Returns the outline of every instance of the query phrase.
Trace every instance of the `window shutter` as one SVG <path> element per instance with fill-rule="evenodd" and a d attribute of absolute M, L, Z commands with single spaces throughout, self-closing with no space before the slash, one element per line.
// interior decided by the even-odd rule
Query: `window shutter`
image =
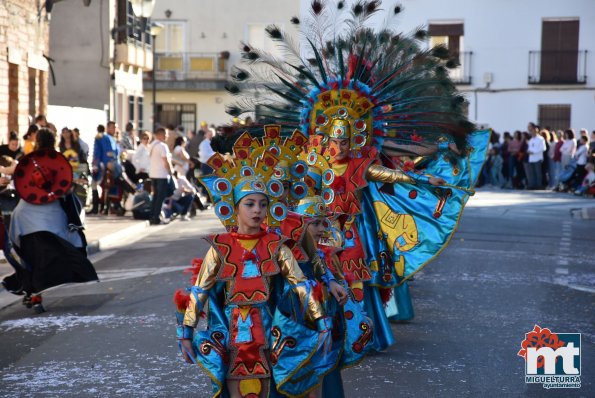
<path fill-rule="evenodd" d="M 577 79 L 578 59 L 578 48 L 579 20 L 567 20 L 565 21 L 543 21 L 542 26 L 541 70 L 540 81 L 543 83 L 576 83 Z"/>
<path fill-rule="evenodd" d="M 429 23 L 428 34 L 431 36 L 464 36 L 464 23 L 448 24 L 435 24 Z"/>

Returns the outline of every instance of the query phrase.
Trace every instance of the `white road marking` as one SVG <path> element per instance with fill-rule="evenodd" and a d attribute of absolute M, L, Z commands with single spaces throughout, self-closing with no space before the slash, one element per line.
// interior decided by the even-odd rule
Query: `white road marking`
<path fill-rule="evenodd" d="M 555 273 L 559 274 L 568 275 L 569 271 L 567 268 L 556 268 L 555 271 Z"/>
<path fill-rule="evenodd" d="M 137 278 L 148 276 L 155 275 L 172 272 L 180 271 L 190 267 L 190 265 L 185 265 L 183 266 L 177 266 L 154 268 L 136 268 L 128 269 L 106 270 L 99 272 L 98 274 L 100 282 L 104 282 Z"/>

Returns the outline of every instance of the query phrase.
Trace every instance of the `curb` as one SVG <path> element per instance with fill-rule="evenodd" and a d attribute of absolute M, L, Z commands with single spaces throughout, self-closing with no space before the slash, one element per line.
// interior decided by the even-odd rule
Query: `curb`
<path fill-rule="evenodd" d="M 149 221 L 140 221 L 132 225 L 122 229 L 118 231 L 107 235 L 99 239 L 87 243 L 87 251 L 88 255 L 94 254 L 102 250 L 104 250 L 110 247 L 118 246 L 119 242 L 139 233 L 149 226 Z"/>

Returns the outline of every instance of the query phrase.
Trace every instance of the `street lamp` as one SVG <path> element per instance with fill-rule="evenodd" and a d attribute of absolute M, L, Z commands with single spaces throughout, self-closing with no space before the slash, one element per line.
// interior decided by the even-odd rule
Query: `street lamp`
<path fill-rule="evenodd" d="M 155 0 L 130 0 L 134 14 L 138 17 L 150 18 L 152 14 L 155 3 Z"/>
<path fill-rule="evenodd" d="M 156 38 L 162 30 L 164 26 L 161 24 L 153 22 L 150 28 L 150 32 L 152 39 L 152 56 L 153 60 L 152 75 L 152 97 L 153 119 L 153 128 L 152 132 L 155 133 L 157 124 L 156 117 L 157 113 L 156 94 L 156 76 L 155 72 L 157 68 L 156 51 Z"/>

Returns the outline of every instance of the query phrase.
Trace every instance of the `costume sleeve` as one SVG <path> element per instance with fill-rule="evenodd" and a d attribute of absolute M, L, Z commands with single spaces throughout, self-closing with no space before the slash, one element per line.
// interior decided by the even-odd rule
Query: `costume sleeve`
<path fill-rule="evenodd" d="M 191 289 L 190 296 L 190 300 L 184 316 L 184 326 L 195 328 L 198 322 L 199 315 L 203 308 L 208 296 L 208 291 L 215 283 L 218 272 L 221 262 L 220 258 L 216 250 L 211 247 L 204 258 L 202 265 L 195 284 Z"/>
<path fill-rule="evenodd" d="M 314 298 L 312 289 L 307 287 L 307 279 L 302 272 L 290 249 L 286 245 L 282 245 L 278 253 L 277 260 L 282 274 L 287 281 L 293 288 L 294 291 L 299 298 L 301 305 L 305 307 L 306 319 L 312 323 L 316 320 L 324 316 L 324 313 L 319 302 Z"/>
<path fill-rule="evenodd" d="M 326 267 L 318 254 L 314 240 L 310 234 L 307 230 L 305 230 L 301 244 L 304 251 L 307 255 L 310 262 L 311 262 L 314 275 L 317 279 L 319 279 L 326 274 Z"/>
<path fill-rule="evenodd" d="M 414 184 L 422 182 L 428 182 L 428 176 L 422 174 L 408 173 L 398 170 L 391 169 L 377 164 L 373 164 L 366 170 L 366 179 L 369 181 L 388 183 L 394 184 L 395 183 L 407 183 Z"/>
<path fill-rule="evenodd" d="M 337 281 L 343 281 L 344 277 L 342 273 L 341 263 L 337 255 L 336 254 L 332 254 L 331 259 L 332 269 L 330 266 L 329 269 L 332 273 Z"/>

